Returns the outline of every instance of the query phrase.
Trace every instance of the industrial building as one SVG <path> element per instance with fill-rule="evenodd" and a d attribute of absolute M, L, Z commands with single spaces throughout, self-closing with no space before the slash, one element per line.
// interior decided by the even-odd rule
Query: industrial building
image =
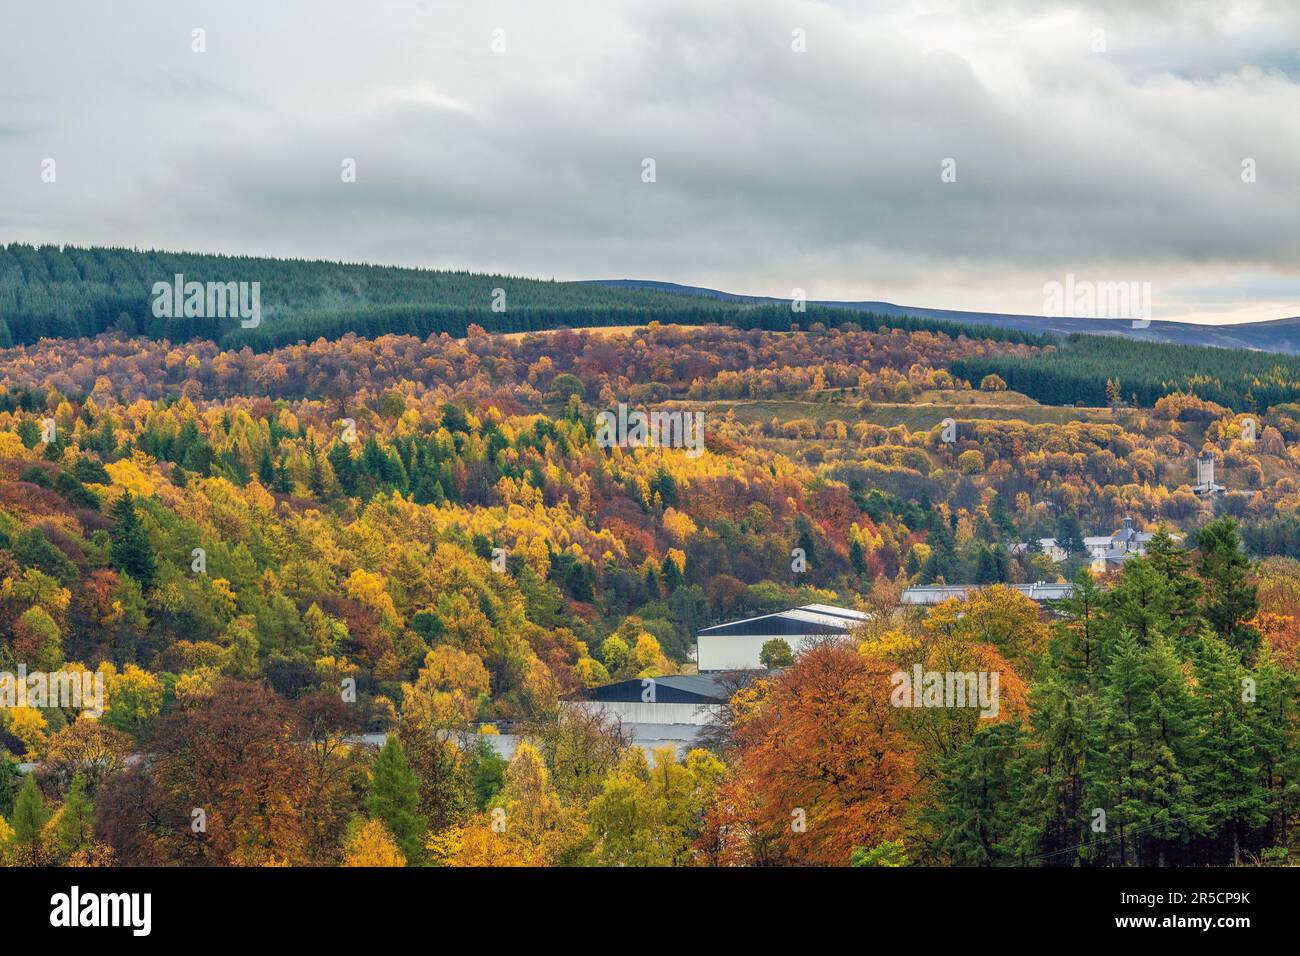
<path fill-rule="evenodd" d="M 903 591 L 899 603 L 906 605 L 935 606 L 949 600 L 965 600 L 970 592 L 979 590 L 982 585 L 933 585 L 910 587 Z M 1009 585 L 1030 599 L 1040 603 L 1050 601 L 1066 599 L 1073 595 L 1073 584 L 1037 582 L 1032 584 L 1019 584 Z"/>
<path fill-rule="evenodd" d="M 866 619 L 866 615 L 856 610 L 820 604 L 812 604 L 796 608 L 705 628 L 697 632 L 697 665 L 700 673 L 761 668 L 760 654 L 763 644 L 775 638 L 784 639 L 796 655 L 810 642 L 822 638 L 844 636 L 855 626 Z"/>
<path fill-rule="evenodd" d="M 600 710 L 617 717 L 626 725 L 705 725 L 713 720 L 720 705 L 726 702 L 728 694 L 717 677 L 703 674 L 628 679 L 588 689 L 570 703 L 591 710 Z"/>
<path fill-rule="evenodd" d="M 691 748 L 704 727 L 714 722 L 732 692 L 717 675 L 693 674 L 630 679 L 590 688 L 565 701 L 565 706 L 599 712 L 618 719 L 630 742 L 651 754 L 660 747 L 672 746 L 680 756 Z"/>

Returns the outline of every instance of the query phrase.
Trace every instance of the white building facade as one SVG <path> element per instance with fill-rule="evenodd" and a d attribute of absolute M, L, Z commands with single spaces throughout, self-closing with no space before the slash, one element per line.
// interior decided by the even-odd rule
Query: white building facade
<path fill-rule="evenodd" d="M 854 627 L 866 619 L 866 615 L 856 610 L 826 605 L 814 604 L 748 619 L 717 625 L 700 630 L 697 635 L 697 663 L 700 673 L 721 671 L 755 669 L 763 667 L 760 657 L 763 644 L 778 638 L 785 641 L 796 655 L 813 642 L 830 637 L 844 637 Z"/>

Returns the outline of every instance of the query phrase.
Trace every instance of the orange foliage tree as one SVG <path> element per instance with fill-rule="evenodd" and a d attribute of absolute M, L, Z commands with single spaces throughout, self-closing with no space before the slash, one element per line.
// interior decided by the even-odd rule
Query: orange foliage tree
<path fill-rule="evenodd" d="M 737 776 L 753 805 L 736 808 L 746 818 L 735 821 L 748 833 L 752 856 L 801 865 L 847 865 L 852 849 L 901 837 L 906 815 L 903 811 L 916 794 L 917 780 L 913 745 L 898 724 L 898 713 L 890 703 L 890 666 L 863 656 L 841 643 L 826 643 L 803 652 L 794 666 L 757 685 L 738 715 L 734 759 Z M 735 859 L 734 847 L 718 847 L 722 855 Z M 726 801 L 729 788 L 723 788 L 720 799 Z"/>

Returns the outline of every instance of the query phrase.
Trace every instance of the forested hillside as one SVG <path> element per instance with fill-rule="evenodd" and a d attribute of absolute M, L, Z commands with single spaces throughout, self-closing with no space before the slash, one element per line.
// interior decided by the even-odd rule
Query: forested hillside
<path fill-rule="evenodd" d="M 491 333 L 660 323 L 682 325 L 720 324 L 745 329 L 788 330 L 850 325 L 865 330 L 933 331 L 966 338 L 1045 346 L 1033 354 L 1003 353 L 956 357 L 950 369 L 956 377 L 977 383 L 995 373 L 1012 389 L 1045 403 L 1099 406 L 1121 403 L 1150 407 L 1171 391 L 1183 391 L 1240 411 L 1255 411 L 1300 397 L 1300 358 L 1267 353 L 1152 343 L 1121 335 L 1038 336 L 1017 330 L 863 311 L 846 320 L 843 308 L 811 305 L 796 313 L 786 304 L 710 297 L 614 284 L 545 281 L 513 277 L 355 264 L 112 249 L 15 245 L 0 247 L 0 345 L 33 344 L 42 338 L 74 338 L 107 332 L 180 343 L 203 338 L 233 352 L 246 346 L 258 352 L 354 334 L 368 339 L 388 334 L 464 338 L 472 325 Z M 151 293 L 155 282 L 171 283 L 179 273 L 188 282 L 259 282 L 262 318 L 258 327 L 244 328 L 236 317 L 154 317 Z"/>
<path fill-rule="evenodd" d="M 1149 407 L 1172 391 L 1186 391 L 1213 402 L 1243 411 L 1255 411 L 1300 398 L 1300 358 L 1253 351 L 1150 343 L 1119 336 L 1070 335 L 1056 347 L 1030 357 L 1010 356 L 985 356 L 958 361 L 951 369 L 956 376 L 977 380 L 988 374 L 998 374 L 1010 388 L 1047 403 L 1097 405 L 1127 402 Z"/>
<path fill-rule="evenodd" d="M 103 716 L 45 701 L 0 710 L 0 860 L 15 864 L 620 865 L 1244 862 L 1283 858 L 1293 839 L 1300 570 L 1284 557 L 1257 566 L 1237 548 L 1239 519 L 1258 554 L 1292 549 L 1300 500 L 1300 409 L 1288 403 L 1246 414 L 1181 391 L 1160 396 L 1151 407 L 1043 408 L 993 374 L 967 379 L 955 369 L 1032 365 L 1043 345 L 846 323 L 788 332 L 712 325 L 506 335 L 352 336 L 260 351 L 110 334 L 9 348 L 0 359 L 0 669 L 100 674 L 107 697 Z M 691 672 L 693 637 L 701 625 L 820 602 L 868 608 L 871 621 L 848 643 L 807 652 L 779 673 L 751 673 L 699 749 L 646 756 L 613 721 L 583 717 L 560 702 L 607 681 Z M 1068 579 L 1092 588 L 1082 537 L 1113 532 L 1125 520 L 1181 538 L 1097 577 L 1098 592 L 1050 617 L 1003 584 Z M 916 664 L 1000 674 L 999 715 L 890 707 L 887 673 Z M 617 405 L 702 414 L 704 451 L 601 444 L 597 417 Z M 898 605 L 904 586 L 964 582 L 993 588 L 925 613 Z M 1211 499 L 1193 493 L 1195 456 L 1213 454 L 1225 492 Z M 508 762 L 484 741 L 503 729 L 522 739 Z M 1244 678 L 1257 682 L 1259 707 L 1228 701 Z M 1089 829 L 1096 805 L 1109 808 L 1110 837 Z M 1069 552 L 1059 563 L 1033 543 L 1052 536 Z M 207 833 L 194 840 L 187 815 L 201 805 Z M 806 810 L 808 829 L 792 834 L 789 807 Z M 364 732 L 391 736 L 381 750 L 357 743 Z"/>
<path fill-rule="evenodd" d="M 178 342 L 199 338 L 220 342 L 230 350 L 250 345 L 256 352 L 318 338 L 335 339 L 349 332 L 368 337 L 389 334 L 464 336 L 472 323 L 492 332 L 536 331 L 562 327 L 625 326 L 657 321 L 691 325 L 713 322 L 748 328 L 790 329 L 791 323 L 842 322 L 842 312 L 823 308 L 793 314 L 788 306 L 723 302 L 653 290 L 621 289 L 581 282 L 562 282 L 458 272 L 312 261 L 129 250 L 11 244 L 0 248 L 0 346 L 34 343 L 42 337 L 72 338 L 110 331 Z M 172 283 L 178 274 L 188 282 L 259 282 L 262 312 L 260 326 L 245 329 L 238 319 L 179 315 L 159 319 L 153 314 L 151 290 L 156 282 Z M 867 313 L 854 317 L 860 326 L 942 330 L 1001 341 L 1029 342 L 1037 338 L 1020 331 L 970 327 L 927 319 L 889 318 Z"/>

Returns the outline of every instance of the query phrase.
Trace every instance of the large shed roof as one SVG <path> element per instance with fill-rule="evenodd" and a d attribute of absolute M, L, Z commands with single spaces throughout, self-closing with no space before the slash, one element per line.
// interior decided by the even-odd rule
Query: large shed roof
<path fill-rule="evenodd" d="M 845 634 L 855 623 L 865 619 L 865 615 L 854 610 L 824 605 L 809 605 L 737 621 L 725 623 L 701 629 L 698 633 L 698 637 L 721 636 L 828 636 Z"/>

